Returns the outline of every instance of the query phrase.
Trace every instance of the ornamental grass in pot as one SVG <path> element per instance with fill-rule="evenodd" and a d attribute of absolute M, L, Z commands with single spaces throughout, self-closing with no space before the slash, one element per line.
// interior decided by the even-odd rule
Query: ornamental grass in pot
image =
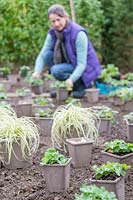
<path fill-rule="evenodd" d="M 47 187 L 47 189 L 51 192 L 60 192 L 63 190 L 67 190 L 69 186 L 70 172 L 70 168 L 71 158 L 68 158 L 63 155 L 64 154 L 59 153 L 56 149 L 52 148 L 49 148 L 44 154 L 41 160 L 40 164 L 42 165 L 42 169 L 44 174 Z"/>
<path fill-rule="evenodd" d="M 80 191 L 83 193 L 79 194 L 75 194 L 75 200 L 117 200 L 116 195 L 115 196 L 114 192 L 109 192 L 103 187 L 98 187 L 95 185 L 90 185 L 84 184 L 80 187 Z"/>
<path fill-rule="evenodd" d="M 133 144 L 129 143 L 127 143 L 123 140 L 115 139 L 114 141 L 110 141 L 105 143 L 104 147 L 104 151 L 102 151 L 103 155 L 104 162 L 111 161 L 109 162 L 113 162 L 126 163 L 128 165 L 132 165 L 133 153 Z"/>
<path fill-rule="evenodd" d="M 124 116 L 124 118 L 126 122 L 127 128 L 127 140 L 132 143 L 133 143 L 133 112 L 132 112 L 128 113 L 128 114 Z"/>
<path fill-rule="evenodd" d="M 16 114 L 12 108 L 8 108 L 0 107 L 0 146 L 2 158 L 2 161 L 5 167 L 9 169 L 13 169 L 29 167 L 32 163 L 33 155 L 37 151 L 39 144 L 39 136 L 38 132 L 37 127 L 28 117 L 22 117 L 18 118 Z"/>
<path fill-rule="evenodd" d="M 86 139 L 93 139 L 96 144 L 98 140 L 98 132 L 99 120 L 95 112 L 90 108 L 85 108 L 73 105 L 74 104 L 68 104 L 66 105 L 62 105 L 57 108 L 54 113 L 53 118 L 53 122 L 51 132 L 51 137 L 53 145 L 60 149 L 60 148 L 66 150 L 66 139 L 71 138 L 79 138 L 83 137 Z"/>
<path fill-rule="evenodd" d="M 93 166 L 94 175 L 90 180 L 91 184 L 95 184 L 97 186 L 102 186 L 110 192 L 114 192 L 115 193 L 118 200 L 125 200 L 125 187 L 124 176 L 126 175 L 126 171 L 130 168 L 130 165 L 123 164 L 114 162 L 108 162 L 104 164 L 103 164 L 99 167 L 96 165 Z"/>

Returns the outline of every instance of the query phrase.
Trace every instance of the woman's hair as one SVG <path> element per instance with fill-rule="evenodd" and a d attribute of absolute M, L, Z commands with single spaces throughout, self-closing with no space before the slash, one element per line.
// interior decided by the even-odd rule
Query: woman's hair
<path fill-rule="evenodd" d="M 67 12 L 65 10 L 63 6 L 58 4 L 55 4 L 51 6 L 48 10 L 48 18 L 50 14 L 55 14 L 61 17 L 66 17 L 67 16 L 68 17 L 69 16 Z"/>

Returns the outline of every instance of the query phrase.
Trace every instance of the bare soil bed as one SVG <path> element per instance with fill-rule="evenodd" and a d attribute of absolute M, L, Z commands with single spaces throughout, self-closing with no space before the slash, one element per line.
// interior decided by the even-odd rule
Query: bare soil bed
<path fill-rule="evenodd" d="M 123 115 L 128 113 L 121 110 L 123 108 L 121 107 L 112 106 L 111 102 L 108 101 L 108 99 L 101 98 L 97 104 L 98 105 L 106 105 L 111 107 L 119 111 L 116 118 L 116 122 L 112 128 L 111 135 L 107 137 L 105 136 L 99 138 L 99 142 L 98 146 L 94 146 L 93 149 L 92 159 L 90 167 L 80 168 L 77 169 L 71 168 L 70 186 L 68 190 L 60 193 L 51 193 L 47 190 L 44 176 L 42 171 L 42 167 L 40 165 L 40 159 L 47 148 L 51 146 L 50 138 L 41 138 L 40 145 L 37 154 L 34 158 L 34 162 L 32 166 L 26 169 L 8 170 L 3 167 L 0 170 L 0 200 L 74 200 L 74 193 L 80 193 L 79 189 L 83 182 L 89 183 L 89 179 L 93 174 L 91 166 L 95 164 L 99 165 L 103 163 L 103 160 L 101 152 L 104 142 L 111 140 L 115 138 L 124 139 L 126 142 L 126 125 L 123 120 Z M 132 169 L 125 183 L 126 196 L 125 200 L 133 200 L 133 169 Z M 86 98 L 81 100 L 83 107 L 90 106 L 87 102 Z M 60 103 L 56 104 L 56 106 L 62 104 Z"/>

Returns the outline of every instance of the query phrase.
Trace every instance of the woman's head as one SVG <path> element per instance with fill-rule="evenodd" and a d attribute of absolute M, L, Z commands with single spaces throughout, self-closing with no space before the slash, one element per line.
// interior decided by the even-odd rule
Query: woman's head
<path fill-rule="evenodd" d="M 66 25 L 68 18 L 68 14 L 65 10 L 64 7 L 58 4 L 55 4 L 51 6 L 48 10 L 48 17 L 50 21 L 52 26 L 58 31 L 62 31 Z"/>

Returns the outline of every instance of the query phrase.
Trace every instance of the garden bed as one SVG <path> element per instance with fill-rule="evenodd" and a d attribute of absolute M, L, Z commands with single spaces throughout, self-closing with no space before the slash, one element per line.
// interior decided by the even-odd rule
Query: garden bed
<path fill-rule="evenodd" d="M 127 112 L 121 112 L 119 106 L 113 106 L 110 104 L 111 107 L 119 111 L 116 118 L 116 124 L 112 125 L 111 134 L 107 136 L 101 136 L 99 140 L 98 146 L 93 148 L 92 157 L 90 168 L 86 167 L 78 168 L 72 168 L 71 172 L 70 181 L 70 186 L 68 190 L 64 192 L 58 193 L 49 193 L 46 187 L 46 185 L 42 170 L 42 168 L 39 163 L 42 156 L 44 152 L 47 148 L 51 146 L 50 138 L 46 138 L 42 137 L 41 140 L 37 155 L 34 159 L 34 163 L 31 167 L 26 169 L 8 170 L 3 167 L 0 170 L 0 200 L 74 200 L 74 193 L 80 193 L 79 188 L 83 182 L 89 182 L 89 180 L 93 174 L 91 167 L 93 164 L 99 165 L 103 163 L 103 159 L 101 151 L 103 143 L 106 141 L 112 140 L 116 138 L 121 139 L 126 139 L 126 125 L 123 119 L 123 115 L 127 114 Z M 125 196 L 126 196 L 125 200 L 133 200 L 133 168 L 131 170 L 125 184 L 126 186 L 125 190 L 126 192 Z M 99 101 L 96 105 L 108 105 L 110 101 L 101 97 Z M 84 107 L 93 106 L 88 103 L 86 98 L 82 99 L 82 103 Z M 57 107 L 57 103 L 55 101 L 56 105 Z"/>

